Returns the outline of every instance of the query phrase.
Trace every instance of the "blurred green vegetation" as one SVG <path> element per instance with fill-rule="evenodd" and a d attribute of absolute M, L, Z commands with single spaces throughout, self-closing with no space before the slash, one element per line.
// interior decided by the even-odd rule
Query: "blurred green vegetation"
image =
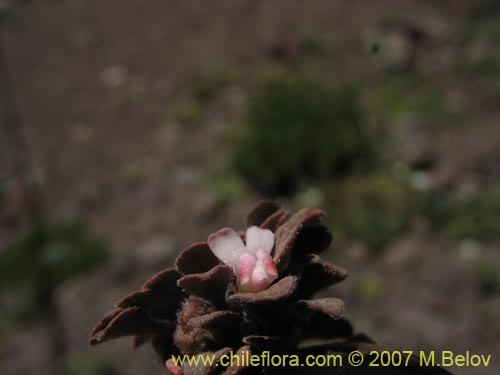
<path fill-rule="evenodd" d="M 185 101 L 180 101 L 174 104 L 170 109 L 171 114 L 174 121 L 179 124 L 188 127 L 192 127 L 198 124 L 202 120 L 203 116 L 203 111 L 199 103 L 191 100 L 183 100 Z"/>
<path fill-rule="evenodd" d="M 195 76 L 192 83 L 193 87 L 193 94 L 196 99 L 203 102 L 212 99 L 223 89 L 234 83 L 237 78 L 236 74 L 226 65 L 216 65 L 196 75 Z"/>
<path fill-rule="evenodd" d="M 94 356 L 92 357 L 75 357 L 70 359 L 65 372 L 66 375 L 120 375 L 121 373 L 107 360 L 99 356 Z"/>
<path fill-rule="evenodd" d="M 489 189 L 476 194 L 463 201 L 456 204 L 449 210 L 447 225 L 446 230 L 450 237 L 459 239 L 468 238 L 486 239 L 498 236 L 500 232 L 500 191 L 496 189 Z"/>
<path fill-rule="evenodd" d="M 412 218 L 415 214 L 417 206 L 417 195 L 403 183 L 387 175 L 376 173 L 371 175 L 356 176 L 345 180 L 338 184 L 331 186 L 327 196 L 327 206 L 329 212 L 333 212 L 331 225 L 337 238 L 355 238 L 363 240 L 374 249 L 380 248 L 408 227 Z"/>
<path fill-rule="evenodd" d="M 497 290 L 499 281 L 498 276 L 498 271 L 494 264 L 493 264 L 484 258 L 478 258 L 471 264 L 470 271 L 472 277 L 475 282 L 479 292 L 485 295 L 489 295 L 493 293 Z"/>
<path fill-rule="evenodd" d="M 391 122 L 408 115 L 417 116 L 434 125 L 445 125 L 451 123 L 458 115 L 450 106 L 447 102 L 445 94 L 442 89 L 434 80 L 412 73 L 389 74 L 376 91 L 375 95 L 375 110 L 384 116 Z"/>
<path fill-rule="evenodd" d="M 306 56 L 315 57 L 323 58 L 327 57 L 331 54 L 332 50 L 332 43 L 327 39 L 325 35 L 310 31 L 309 32 L 303 33 L 300 38 L 300 46 Z"/>
<path fill-rule="evenodd" d="M 491 54 L 485 54 L 481 56 L 465 56 L 456 63 L 453 69 L 458 76 L 468 82 L 476 82 L 480 83 L 489 89 L 493 95 L 500 98 L 500 53 L 495 53 Z M 498 51 L 498 46 L 487 47 L 489 51 Z"/>
<path fill-rule="evenodd" d="M 50 294 L 60 285 L 68 279 L 91 269 L 108 259 L 108 250 L 103 240 L 93 234 L 81 220 L 72 220 L 32 228 L 23 233 L 0 253 L 0 291 L 10 299 L 14 296 L 15 303 L 8 309 L 3 310 L 14 320 L 21 320 L 29 318 L 43 308 L 45 301 L 40 299 L 40 291 Z"/>
<path fill-rule="evenodd" d="M 275 73 L 265 78 L 250 98 L 246 118 L 246 127 L 232 142 L 231 168 L 243 177 L 249 185 L 268 194 L 289 194 L 295 189 L 298 182 L 325 177 L 343 175 L 352 171 L 369 169 L 376 159 L 375 144 L 364 124 L 356 90 L 352 87 L 330 84 L 311 77 L 298 74 Z"/>
<path fill-rule="evenodd" d="M 241 125 L 226 136 L 229 151 L 207 178 L 223 200 L 239 200 L 252 190 L 268 197 L 277 196 L 288 198 L 296 210 L 306 206 L 322 207 L 333 213 L 331 224 L 337 239 L 361 239 L 372 249 L 377 250 L 418 223 L 432 232 L 438 232 L 457 240 L 472 238 L 481 240 L 498 236 L 500 204 L 496 193 L 482 189 L 477 196 L 464 200 L 455 199 L 455 187 L 433 187 L 432 170 L 439 162 L 439 155 L 432 146 L 425 148 L 439 127 L 462 121 L 461 110 L 454 106 L 447 90 L 447 79 L 457 72 L 450 71 L 441 77 L 423 70 L 417 65 L 400 69 L 379 69 L 373 61 L 373 71 L 367 70 L 363 76 L 368 82 L 359 86 L 359 72 L 350 76 L 348 71 L 341 77 L 330 60 L 334 55 L 333 45 L 323 34 L 313 33 L 299 34 L 298 45 L 301 59 L 281 59 L 279 64 L 264 67 L 256 84 L 249 85 L 249 97 Z M 500 88 L 500 57 L 491 52 L 484 58 L 476 60 L 461 59 L 462 74 L 481 77 Z M 496 44 L 494 23 L 487 28 L 476 24 L 485 19 L 500 19 L 499 14 L 491 15 L 480 6 L 470 23 L 470 34 L 475 40 L 486 37 L 490 46 Z M 425 171 L 417 171 L 410 159 L 414 154 L 428 156 L 432 160 Z M 395 24 L 390 32 L 403 38 L 409 38 L 403 25 Z M 415 130 L 408 124 L 408 131 L 396 125 L 416 118 Z M 210 78 L 199 82 L 225 82 L 225 79 Z M 395 172 L 394 165 L 401 165 L 404 171 Z M 404 48 L 418 48 L 408 42 Z"/>
<path fill-rule="evenodd" d="M 500 6 L 498 1 L 494 1 L 484 0 L 476 4 L 473 10 L 467 17 L 460 30 L 459 39 L 463 46 L 463 51 L 461 56 L 454 61 L 453 71 L 461 78 L 478 82 L 490 88 L 494 95 L 500 97 L 500 56 L 499 52 L 500 42 Z"/>
<path fill-rule="evenodd" d="M 485 39 L 492 42 L 498 42 L 500 35 L 500 25 L 498 22 L 500 18 L 500 3 L 496 0 L 482 0 L 475 3 L 470 12 L 468 13 L 462 28 L 461 37 L 467 41 L 481 39 Z"/>
<path fill-rule="evenodd" d="M 120 172 L 120 178 L 125 186 L 129 188 L 133 188 L 140 184 L 140 183 L 144 178 L 144 170 L 139 166 L 133 163 L 129 163 Z"/>
<path fill-rule="evenodd" d="M 369 302 L 378 300 L 381 296 L 384 291 L 384 284 L 383 280 L 377 277 L 370 277 L 368 278 L 364 278 L 360 283 L 358 287 L 358 291 L 361 297 L 365 300 Z"/>

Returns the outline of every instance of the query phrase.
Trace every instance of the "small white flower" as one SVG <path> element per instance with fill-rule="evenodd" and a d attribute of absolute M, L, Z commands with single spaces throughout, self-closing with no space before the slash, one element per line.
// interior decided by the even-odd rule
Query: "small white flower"
<path fill-rule="evenodd" d="M 224 228 L 215 233 L 210 234 L 208 238 L 208 245 L 217 258 L 226 264 L 232 267 L 234 273 L 238 279 L 238 290 L 241 292 L 258 292 L 267 288 L 278 276 L 276 264 L 270 254 L 274 245 L 274 235 L 272 231 L 252 226 L 247 229 L 246 234 L 246 243 L 245 245 L 239 235 L 231 228 Z"/>

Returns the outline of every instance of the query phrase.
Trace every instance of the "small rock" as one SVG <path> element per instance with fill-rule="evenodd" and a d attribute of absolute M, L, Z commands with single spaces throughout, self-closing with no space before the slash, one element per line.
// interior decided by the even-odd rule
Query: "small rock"
<path fill-rule="evenodd" d="M 158 267 L 159 264 L 166 264 L 166 262 L 173 251 L 173 246 L 171 242 L 167 238 L 161 237 L 156 237 L 150 239 L 143 243 L 139 245 L 133 255 L 134 260 L 136 265 L 141 268 L 153 268 Z"/>
<path fill-rule="evenodd" d="M 391 69 L 407 69 L 413 67 L 416 59 L 417 47 L 423 38 L 423 34 L 419 29 L 405 25 L 394 24 L 392 23 L 382 25 L 375 29 L 366 31 L 363 36 L 363 42 L 376 59 L 384 68 Z"/>
<path fill-rule="evenodd" d="M 473 260 L 478 258 L 482 251 L 482 246 L 480 242 L 474 239 L 465 239 L 459 244 L 458 251 L 461 258 L 467 261 Z"/>
<path fill-rule="evenodd" d="M 116 65 L 108 67 L 102 72 L 101 77 L 103 84 L 107 87 L 112 89 L 117 88 L 123 86 L 127 82 L 128 78 L 128 74 L 127 70 L 122 66 Z"/>
<path fill-rule="evenodd" d="M 409 181 L 411 185 L 415 190 L 424 192 L 432 190 L 434 186 L 434 178 L 432 174 L 428 172 L 415 172 L 410 175 L 410 177 Z"/>
<path fill-rule="evenodd" d="M 400 119 L 396 125 L 396 137 L 402 159 L 407 163 L 411 170 L 418 171 L 428 171 L 432 169 L 437 162 L 437 153 L 435 149 L 435 146 L 430 135 L 426 129 L 427 125 L 415 116 L 409 116 Z"/>

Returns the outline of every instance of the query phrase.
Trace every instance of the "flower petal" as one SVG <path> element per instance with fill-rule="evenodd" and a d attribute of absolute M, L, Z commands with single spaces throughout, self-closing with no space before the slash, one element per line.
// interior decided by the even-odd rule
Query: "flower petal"
<path fill-rule="evenodd" d="M 226 264 L 232 267 L 235 272 L 237 269 L 240 257 L 246 250 L 242 240 L 238 234 L 232 228 L 223 228 L 217 232 L 210 234 L 207 241 L 208 245 L 217 258 Z"/>
<path fill-rule="evenodd" d="M 240 261 L 238 267 L 237 273 L 238 279 L 238 289 L 243 292 L 250 292 L 252 289 L 251 285 L 252 281 L 252 275 L 254 271 L 256 261 L 254 256 L 246 253 L 240 257 Z"/>
<path fill-rule="evenodd" d="M 274 244 L 274 233 L 267 229 L 262 229 L 256 226 L 252 226 L 247 229 L 246 234 L 246 248 L 249 253 L 254 254 L 259 250 L 265 250 L 268 254 L 272 251 Z"/>

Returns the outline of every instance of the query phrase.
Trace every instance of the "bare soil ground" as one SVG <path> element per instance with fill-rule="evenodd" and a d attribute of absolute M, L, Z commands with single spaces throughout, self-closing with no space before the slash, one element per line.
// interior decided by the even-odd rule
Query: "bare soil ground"
<path fill-rule="evenodd" d="M 179 250 L 222 226 L 244 227 L 245 211 L 257 196 L 251 196 L 231 206 L 221 203 L 204 181 L 203 175 L 216 161 L 227 131 L 241 116 L 246 90 L 232 87 L 210 104 L 201 126 L 187 128 L 173 124 L 167 110 L 179 98 L 186 96 L 192 77 L 210 65 L 222 63 L 237 67 L 243 77 L 266 62 L 269 46 L 285 34 L 310 30 L 332 37 L 342 49 L 357 45 L 362 32 L 389 15 L 425 23 L 434 18 L 451 28 L 457 16 L 426 1 L 260 1 L 240 0 L 194 1 L 116 0 L 96 1 L 72 0 L 45 2 L 22 2 L 3 33 L 28 141 L 41 176 L 51 217 L 81 216 L 109 239 L 115 258 L 107 267 L 66 284 L 57 292 L 69 334 L 71 355 L 86 357 L 98 353 L 112 361 L 124 374 L 161 373 L 162 366 L 145 347 L 133 352 L 129 340 L 118 340 L 90 350 L 86 341 L 92 326 L 124 293 L 135 288 L 156 271 L 168 267 Z M 390 348 L 455 351 L 493 354 L 493 364 L 487 369 L 456 369 L 457 374 L 495 374 L 499 370 L 500 296 L 480 297 L 455 242 L 416 230 L 394 241 L 379 258 L 371 256 L 364 247 L 356 243 L 334 248 L 328 257 L 351 272 L 348 280 L 331 291 L 346 300 L 346 314 L 359 328 Z M 470 105 L 464 122 L 449 130 L 436 130 L 435 138 L 440 151 L 440 178 L 448 182 L 485 157 L 498 162 L 500 149 L 500 108 L 493 107 L 483 115 Z M 10 338 L 5 356 L 0 361 L 1 374 L 37 374 L 46 372 L 48 361 L 45 331 L 35 322 Z M 381 295 L 371 301 L 358 295 L 361 283 L 375 279 L 386 285 Z M 495 264 L 500 265 L 498 243 L 487 243 L 481 251 Z M 131 183 L 130 170 L 141 172 Z M 458 98 L 466 95 L 458 90 Z"/>

